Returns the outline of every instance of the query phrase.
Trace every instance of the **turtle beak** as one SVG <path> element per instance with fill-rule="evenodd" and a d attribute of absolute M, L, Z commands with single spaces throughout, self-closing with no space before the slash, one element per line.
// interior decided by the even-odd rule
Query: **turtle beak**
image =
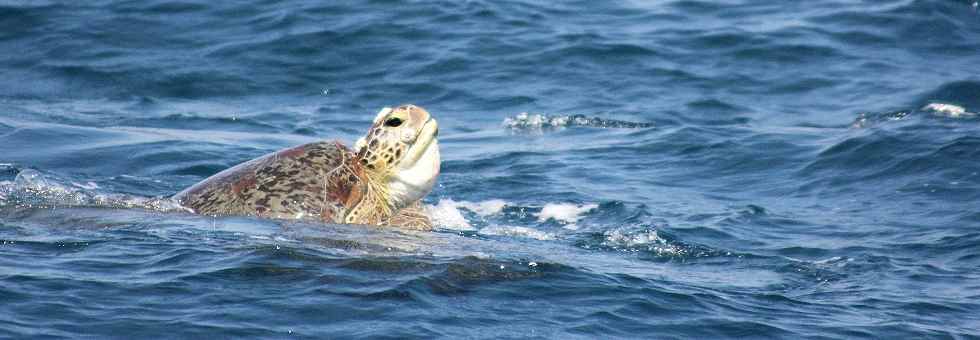
<path fill-rule="evenodd" d="M 409 118 L 411 122 L 414 122 L 416 135 L 416 143 L 422 142 L 423 146 L 428 143 L 427 139 L 435 139 L 438 135 L 438 123 L 426 110 L 418 106 L 412 105 L 406 105 L 402 107 L 408 111 Z"/>
<path fill-rule="evenodd" d="M 428 117 L 421 127 L 414 142 L 411 146 L 408 153 L 403 161 L 403 164 L 413 164 L 419 160 L 426 152 L 430 147 L 434 147 L 438 148 L 437 138 L 438 134 L 438 123 L 435 119 Z"/>
<path fill-rule="evenodd" d="M 438 122 L 434 119 L 430 117 L 423 125 L 420 130 L 419 134 L 418 139 L 415 143 L 422 143 L 423 149 L 427 148 L 429 144 L 437 139 L 439 130 L 438 126 Z"/>

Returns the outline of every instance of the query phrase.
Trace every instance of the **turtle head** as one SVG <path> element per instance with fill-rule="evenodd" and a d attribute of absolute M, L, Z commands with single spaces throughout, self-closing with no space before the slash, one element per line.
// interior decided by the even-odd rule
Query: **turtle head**
<path fill-rule="evenodd" d="M 424 108 L 412 105 L 403 105 L 395 108 L 384 108 L 379 112 L 367 134 L 358 140 L 355 146 L 359 162 L 366 172 L 372 185 L 382 185 L 379 189 L 386 194 L 385 198 L 392 207 L 400 209 L 420 199 L 430 192 L 440 171 L 440 158 L 437 138 L 438 132 L 438 124 Z"/>

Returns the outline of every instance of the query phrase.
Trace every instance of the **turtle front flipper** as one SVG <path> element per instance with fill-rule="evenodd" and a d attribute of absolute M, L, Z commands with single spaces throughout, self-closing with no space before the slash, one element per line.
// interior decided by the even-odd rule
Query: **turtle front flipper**
<path fill-rule="evenodd" d="M 428 231 L 432 230 L 432 223 L 420 201 L 416 201 L 416 202 L 398 211 L 395 215 L 388 219 L 384 224 L 390 226 L 406 229 L 413 230 Z"/>

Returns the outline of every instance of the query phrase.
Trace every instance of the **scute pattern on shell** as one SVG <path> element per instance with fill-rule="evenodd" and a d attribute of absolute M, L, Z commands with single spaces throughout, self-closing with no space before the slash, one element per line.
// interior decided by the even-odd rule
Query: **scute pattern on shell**
<path fill-rule="evenodd" d="M 355 154 L 338 142 L 323 141 L 299 146 L 269 154 L 226 170 L 178 194 L 176 198 L 184 206 L 200 214 L 215 215 L 237 215 L 273 218 L 306 219 L 337 223 L 343 223 L 349 209 L 357 204 L 363 197 L 367 189 L 358 172 L 360 168 L 354 165 Z"/>

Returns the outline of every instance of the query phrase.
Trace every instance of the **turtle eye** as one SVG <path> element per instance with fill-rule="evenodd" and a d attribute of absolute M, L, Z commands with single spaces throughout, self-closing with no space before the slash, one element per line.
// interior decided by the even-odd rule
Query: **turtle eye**
<path fill-rule="evenodd" d="M 402 120 L 398 118 L 394 117 L 386 120 L 384 124 L 386 126 L 393 127 L 397 127 L 401 125 L 402 124 Z"/>

